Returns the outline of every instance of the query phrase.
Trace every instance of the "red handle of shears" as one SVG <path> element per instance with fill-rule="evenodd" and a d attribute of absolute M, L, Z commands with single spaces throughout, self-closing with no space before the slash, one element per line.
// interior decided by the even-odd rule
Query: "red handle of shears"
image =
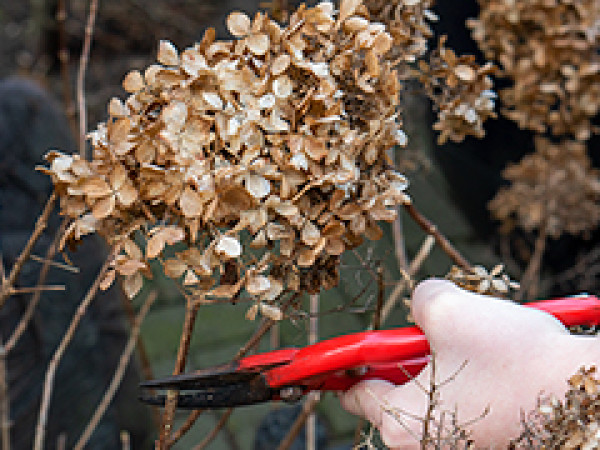
<path fill-rule="evenodd" d="M 417 326 L 399 329 L 370 331 L 336 337 L 300 349 L 286 350 L 292 352 L 289 363 L 268 370 L 264 374 L 270 387 L 276 388 L 295 385 L 318 390 L 345 390 L 363 379 L 384 379 L 397 384 L 403 384 L 421 371 L 428 361 L 429 345 L 423 333 Z M 595 326 L 600 324 L 600 299 L 589 294 L 530 303 L 524 305 L 550 313 L 568 327 L 580 325 Z M 262 355 L 253 355 L 252 360 L 255 364 Z"/>

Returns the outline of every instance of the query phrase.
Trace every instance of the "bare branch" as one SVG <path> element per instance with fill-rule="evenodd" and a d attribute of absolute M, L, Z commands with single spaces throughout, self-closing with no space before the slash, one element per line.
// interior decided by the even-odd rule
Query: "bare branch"
<path fill-rule="evenodd" d="M 205 448 L 214 440 L 220 431 L 226 424 L 234 409 L 230 408 L 223 414 L 218 422 L 211 432 L 206 436 L 202 442 L 193 448 L 193 450 L 201 450 Z"/>
<path fill-rule="evenodd" d="M 13 287 L 16 282 L 21 271 L 25 263 L 29 258 L 35 244 L 41 236 L 44 231 L 47 227 L 49 217 L 53 210 L 57 198 L 55 193 L 52 193 L 47 201 L 45 206 L 41 214 L 37 220 L 33 231 L 28 241 L 12 267 L 9 274 L 0 287 L 0 309 L 3 307 L 6 301 L 13 294 Z"/>
<path fill-rule="evenodd" d="M 171 435 L 169 441 L 168 445 L 171 446 L 181 439 L 181 437 L 187 433 L 192 427 L 205 410 L 201 409 L 193 410 L 188 417 L 183 425 Z"/>
<path fill-rule="evenodd" d="M 180 375 L 185 369 L 192 334 L 199 306 L 189 299 L 186 303 L 186 312 L 175 367 L 173 371 L 173 375 Z M 160 450 L 169 448 L 169 436 L 171 432 L 175 411 L 177 405 L 178 395 L 177 391 L 169 390 L 167 392 L 161 428 L 159 438 L 157 442 L 157 446 Z"/>
<path fill-rule="evenodd" d="M 23 294 L 40 292 L 51 291 L 65 291 L 66 287 L 63 285 L 39 285 L 37 286 L 25 287 L 13 288 L 9 290 L 11 295 Z"/>
<path fill-rule="evenodd" d="M 547 239 L 547 228 L 544 224 L 540 229 L 534 245 L 534 249 L 525 271 L 521 279 L 521 288 L 515 295 L 515 301 L 521 301 L 526 295 L 530 298 L 534 298 L 536 294 L 543 255 L 545 250 Z"/>
<path fill-rule="evenodd" d="M 134 323 L 129 337 L 111 381 L 102 399 L 92 417 L 81 436 L 73 448 L 76 450 L 83 450 L 113 399 L 116 392 L 120 385 L 136 345 L 139 336 L 141 325 L 150 308 L 154 302 L 157 296 L 156 291 L 152 291 L 148 295 L 137 316 Z"/>
<path fill-rule="evenodd" d="M 382 307 L 381 320 L 383 324 L 393 309 L 398 300 L 402 294 L 407 289 L 410 280 L 420 269 L 422 265 L 429 255 L 435 242 L 435 238 L 433 236 L 429 235 L 424 241 L 416 255 L 409 265 L 408 271 L 406 274 L 406 279 L 400 280 L 396 285 L 394 289 L 387 299 L 383 308 Z"/>
<path fill-rule="evenodd" d="M 404 208 L 417 224 L 427 233 L 433 236 L 437 243 L 446 254 L 453 260 L 455 264 L 464 269 L 471 270 L 471 265 L 450 242 L 437 228 L 437 227 L 426 218 L 417 210 L 412 202 L 403 203 Z"/>
<path fill-rule="evenodd" d="M 98 6 L 98 0 L 90 0 L 90 7 L 85 30 L 85 34 L 83 47 L 79 63 L 79 68 L 77 78 L 77 96 L 79 116 L 79 149 L 81 157 L 84 159 L 86 158 L 86 151 L 85 138 L 87 130 L 87 122 L 85 98 L 85 76 L 89 59 L 91 45 Z"/>
<path fill-rule="evenodd" d="M 34 313 L 41 298 L 42 291 L 40 290 L 35 292 L 28 304 L 26 309 L 21 318 L 7 342 L 6 347 L 6 352 L 10 353 L 26 329 Z M 43 265 L 38 276 L 37 285 L 42 285 L 46 279 L 53 259 L 57 252 L 59 243 L 66 226 L 66 219 L 61 225 L 55 234 L 54 240 L 47 250 Z"/>
<path fill-rule="evenodd" d="M 38 421 L 36 428 L 34 444 L 34 450 L 43 450 L 49 408 L 55 375 L 59 364 L 66 349 L 71 341 L 80 321 L 84 315 L 99 289 L 101 282 L 113 259 L 114 255 L 119 251 L 117 247 L 106 260 L 99 272 L 94 282 L 89 289 L 79 306 L 69 326 L 51 360 L 47 368 L 43 389 Z"/>
<path fill-rule="evenodd" d="M 291 446 L 299 433 L 302 429 L 308 418 L 320 401 L 320 397 L 311 397 L 304 403 L 302 412 L 301 413 L 291 427 L 289 432 L 279 445 L 277 450 L 288 450 Z"/>
<path fill-rule="evenodd" d="M 78 267 L 62 263 L 49 259 L 48 257 L 44 258 L 38 256 L 33 253 L 30 258 L 34 261 L 38 262 L 67 271 L 73 273 L 78 274 L 80 271 Z"/>

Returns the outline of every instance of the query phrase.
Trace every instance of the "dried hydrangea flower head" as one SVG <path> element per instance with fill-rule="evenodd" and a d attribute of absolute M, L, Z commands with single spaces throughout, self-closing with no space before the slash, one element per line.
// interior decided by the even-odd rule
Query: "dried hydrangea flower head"
<path fill-rule="evenodd" d="M 577 234 L 595 229 L 600 222 L 600 172 L 592 167 L 584 143 L 573 141 L 565 141 L 555 144 L 546 139 L 539 137 L 535 140 L 536 148 L 535 153 L 528 155 L 517 163 L 506 168 L 503 175 L 512 183 L 509 187 L 502 188 L 490 204 L 491 213 L 499 220 L 504 222 L 508 228 L 515 223 L 527 231 L 538 230 L 544 227 L 547 234 L 552 237 L 559 237 L 562 233 Z"/>
<path fill-rule="evenodd" d="M 509 0 L 480 0 L 480 18 L 469 22 L 474 37 L 488 58 L 499 62 L 506 78 L 512 80 L 513 84 L 501 92 L 501 98 L 507 109 L 506 115 L 522 127 L 541 133 L 549 131 L 558 136 L 569 135 L 579 140 L 586 140 L 597 131 L 589 121 L 600 112 L 600 3 L 596 0 L 559 1 L 555 0 L 535 0 L 524 2 Z"/>
<path fill-rule="evenodd" d="M 568 389 L 563 400 L 553 397 L 539 400 L 537 408 L 521 421 L 524 429 L 519 438 L 511 443 L 511 448 L 534 448 L 595 449 L 600 447 L 600 382 L 597 377 L 596 369 L 593 365 L 590 369 L 582 368 L 568 380 Z"/>
<path fill-rule="evenodd" d="M 508 275 L 504 273 L 504 266 L 500 264 L 494 267 L 489 271 L 482 266 L 475 266 L 470 270 L 463 269 L 457 266 L 453 266 L 445 278 L 452 281 L 461 288 L 481 294 L 485 294 L 500 297 L 507 297 L 511 291 L 519 290 L 519 284 L 511 280 Z"/>
<path fill-rule="evenodd" d="M 483 138 L 485 134 L 483 124 L 487 119 L 497 117 L 494 111 L 496 94 L 492 89 L 493 85 L 491 76 L 497 69 L 490 62 L 481 67 L 475 61 L 475 57 L 471 55 L 457 56 L 453 50 L 445 47 L 445 38 L 441 38 L 437 48 L 431 53 L 429 62 L 419 61 L 420 80 L 435 105 L 438 112 L 438 119 L 433 128 L 441 133 L 438 136 L 438 143 L 443 144 L 449 139 L 455 142 L 462 142 L 467 135 L 472 135 L 478 138 Z"/>
<path fill-rule="evenodd" d="M 182 283 L 202 301 L 237 296 L 243 291 L 257 300 L 262 312 L 277 316 L 272 308 L 282 291 L 313 292 L 336 285 L 339 257 L 347 249 L 359 245 L 365 237 L 376 240 L 382 233 L 376 222 L 396 218 L 395 206 L 407 200 L 405 177 L 393 170 L 384 152 L 405 139 L 398 115 L 398 75 L 386 55 L 392 47 L 392 38 L 381 23 L 372 22 L 361 1 L 343 1 L 338 14 L 327 1 L 313 8 L 299 7 L 285 29 L 260 12 L 253 19 L 238 11 L 226 19 L 233 41 L 216 41 L 214 30 L 207 30 L 201 42 L 180 52 L 169 42 L 161 41 L 157 61 L 143 72 L 131 71 L 122 83 L 129 96 L 124 102 L 114 98 L 109 105 L 109 119 L 89 135 L 94 150 L 91 162 L 56 152 L 49 153 L 49 173 L 61 198 L 62 213 L 73 219 L 68 236 L 75 240 L 96 231 L 124 248 L 103 286 L 108 287 L 117 272 L 124 276 L 127 292 L 133 296 L 140 288 L 150 260 L 160 260 L 167 274 Z M 166 250 L 174 244 L 185 244 L 180 251 Z M 136 233 L 144 237 L 146 244 L 138 247 Z"/>
<path fill-rule="evenodd" d="M 365 3 L 372 18 L 385 23 L 395 42 L 388 56 L 395 62 L 400 80 L 418 79 L 433 103 L 437 114 L 437 120 L 433 128 L 439 132 L 438 143 L 443 144 L 447 141 L 462 142 L 469 134 L 481 139 L 484 135 L 483 123 L 488 119 L 496 117 L 494 110 L 496 95 L 492 89 L 493 83 L 491 76 L 496 71 L 496 67 L 489 63 L 481 66 L 475 62 L 475 57 L 470 55 L 458 56 L 450 49 L 445 46 L 446 37 L 438 39 L 438 46 L 427 55 L 428 47 L 428 40 L 434 36 L 430 24 L 438 19 L 431 9 L 434 2 L 430 0 L 366 0 Z"/>

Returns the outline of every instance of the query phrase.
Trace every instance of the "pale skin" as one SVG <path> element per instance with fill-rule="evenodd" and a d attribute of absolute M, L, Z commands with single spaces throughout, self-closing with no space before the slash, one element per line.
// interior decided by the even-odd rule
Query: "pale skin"
<path fill-rule="evenodd" d="M 412 296 L 412 314 L 417 325 L 423 330 L 435 355 L 437 381 L 443 381 L 464 366 L 453 379 L 440 388 L 440 409 L 457 413 L 459 422 L 468 422 L 481 416 L 489 408 L 488 414 L 468 425 L 477 448 L 505 448 L 511 439 L 516 438 L 521 430 L 521 413 L 533 410 L 540 394 L 553 394 L 562 399 L 567 387 L 566 380 L 583 366 L 600 365 L 600 340 L 596 337 L 571 335 L 561 323 L 551 315 L 507 301 L 464 291 L 448 281 L 428 280 L 418 285 Z M 385 444 L 392 449 L 419 448 L 418 439 L 422 433 L 422 423 L 410 416 L 424 417 L 427 409 L 427 397 L 422 388 L 431 385 L 430 365 L 412 381 L 401 386 L 378 380 L 364 381 L 340 396 L 343 407 L 354 414 L 364 417 L 378 428 Z"/>

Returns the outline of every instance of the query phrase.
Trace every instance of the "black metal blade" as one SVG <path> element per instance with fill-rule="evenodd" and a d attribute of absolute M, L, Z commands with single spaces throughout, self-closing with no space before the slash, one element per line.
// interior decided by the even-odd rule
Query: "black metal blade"
<path fill-rule="evenodd" d="M 178 395 L 178 399 L 177 408 L 186 409 L 198 409 L 221 408 L 248 405 L 264 402 L 273 399 L 275 391 L 268 387 L 263 377 L 259 375 L 249 383 L 245 382 L 226 385 L 198 390 L 190 393 L 182 393 Z M 154 395 L 143 395 L 139 396 L 141 401 L 152 405 L 164 406 L 166 397 L 164 394 Z"/>
<path fill-rule="evenodd" d="M 236 363 L 232 363 L 214 367 L 209 369 L 199 370 L 189 373 L 161 378 L 162 379 L 151 380 L 140 383 L 140 387 L 151 389 L 176 389 L 183 390 L 206 389 L 234 384 L 251 382 L 259 373 L 255 371 L 238 371 Z"/>

